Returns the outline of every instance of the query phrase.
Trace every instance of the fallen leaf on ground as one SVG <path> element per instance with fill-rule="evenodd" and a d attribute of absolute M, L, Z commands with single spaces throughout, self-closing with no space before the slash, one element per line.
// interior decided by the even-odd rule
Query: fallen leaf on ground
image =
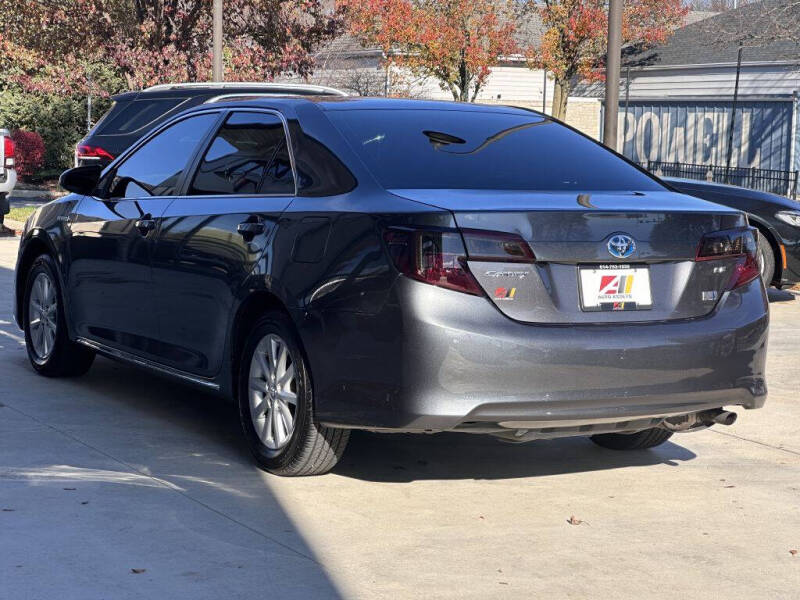
<path fill-rule="evenodd" d="M 143 568 L 140 568 L 142 569 L 132 568 L 131 571 L 132 573 L 137 574 L 141 574 L 145 572 L 147 570 Z"/>

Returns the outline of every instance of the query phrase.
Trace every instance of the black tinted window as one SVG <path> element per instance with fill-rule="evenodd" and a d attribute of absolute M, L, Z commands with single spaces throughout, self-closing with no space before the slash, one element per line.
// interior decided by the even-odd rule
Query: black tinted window
<path fill-rule="evenodd" d="M 283 124 L 280 118 L 274 115 L 261 113 L 234 113 L 228 119 L 210 145 L 200 165 L 191 187 L 190 195 L 248 194 L 294 194 L 294 181 Z"/>
<path fill-rule="evenodd" d="M 183 120 L 163 131 L 147 142 L 117 168 L 111 181 L 109 196 L 113 198 L 123 198 L 174 195 L 180 179 L 197 147 L 219 116 L 215 114 L 204 114 Z"/>
<path fill-rule="evenodd" d="M 111 113 L 98 132 L 104 135 L 124 134 L 134 132 L 154 123 L 158 119 L 184 102 L 186 98 L 169 98 L 165 99 L 148 99 L 138 100 L 119 105 L 118 110 Z"/>
<path fill-rule="evenodd" d="M 386 188 L 540 190 L 563 191 L 657 190 L 664 188 L 637 169 L 599 145 L 563 126 L 537 114 L 417 109 L 405 110 L 366 109 L 328 111 L 329 116 L 382 185 Z"/>
<path fill-rule="evenodd" d="M 329 196 L 347 193 L 356 187 L 357 183 L 354 176 L 344 164 L 336 157 L 330 149 L 313 137 L 305 133 L 296 121 L 290 121 L 289 126 L 294 146 L 294 156 L 297 173 L 298 195 L 312 197 Z"/>

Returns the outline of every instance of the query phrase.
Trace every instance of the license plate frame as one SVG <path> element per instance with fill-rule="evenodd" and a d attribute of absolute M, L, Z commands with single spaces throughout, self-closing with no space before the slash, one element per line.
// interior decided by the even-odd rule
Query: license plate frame
<path fill-rule="evenodd" d="M 581 310 L 585 312 L 606 312 L 650 310 L 653 306 L 652 287 L 649 266 L 640 264 L 592 264 L 590 265 L 578 265 L 578 288 Z"/>

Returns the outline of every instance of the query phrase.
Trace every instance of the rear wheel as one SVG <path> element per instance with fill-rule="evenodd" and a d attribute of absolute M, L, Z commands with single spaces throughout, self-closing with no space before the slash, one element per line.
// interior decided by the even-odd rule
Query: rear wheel
<path fill-rule="evenodd" d="M 658 428 L 653 428 L 630 434 L 620 434 L 616 433 L 600 434 L 591 436 L 591 440 L 598 445 L 608 449 L 619 450 L 635 450 L 651 448 L 661 445 L 669 439 L 673 433 L 667 430 Z"/>
<path fill-rule="evenodd" d="M 52 377 L 63 377 L 84 375 L 92 365 L 94 358 L 94 352 L 71 341 L 68 336 L 63 301 L 54 263 L 50 256 L 43 255 L 36 258 L 27 276 L 23 307 L 23 321 L 27 352 L 32 366 L 39 374 Z"/>
<path fill-rule="evenodd" d="M 349 430 L 328 428 L 314 423 L 312 388 L 308 367 L 288 318 L 280 312 L 272 312 L 261 318 L 252 329 L 246 342 L 241 360 L 238 393 L 240 419 L 249 448 L 262 468 L 278 475 L 295 476 L 323 474 L 333 468 L 344 452 L 349 436 Z"/>
<path fill-rule="evenodd" d="M 769 287 L 774 276 L 775 268 L 775 256 L 771 244 L 766 238 L 763 233 L 759 232 L 758 241 L 758 262 L 762 279 L 764 283 L 765 287 Z"/>

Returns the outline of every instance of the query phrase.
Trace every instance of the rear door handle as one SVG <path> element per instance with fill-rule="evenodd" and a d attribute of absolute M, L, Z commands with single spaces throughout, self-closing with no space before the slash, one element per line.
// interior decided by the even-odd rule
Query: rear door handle
<path fill-rule="evenodd" d="M 145 218 L 136 221 L 135 226 L 138 230 L 141 235 L 145 236 L 151 231 L 155 229 L 156 224 L 155 219 Z"/>
<path fill-rule="evenodd" d="M 237 231 L 246 239 L 251 239 L 257 235 L 260 235 L 264 233 L 266 229 L 265 224 L 261 221 L 246 221 L 241 223 L 237 227 Z"/>

